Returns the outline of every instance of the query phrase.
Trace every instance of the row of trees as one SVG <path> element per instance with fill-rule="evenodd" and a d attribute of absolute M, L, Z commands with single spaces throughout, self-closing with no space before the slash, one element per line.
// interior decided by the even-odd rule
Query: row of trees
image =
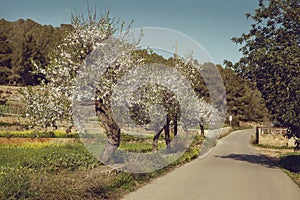
<path fill-rule="evenodd" d="M 35 85 L 40 84 L 41 80 L 45 79 L 45 74 L 41 71 L 45 66 L 49 66 L 61 47 L 58 44 L 62 43 L 68 32 L 72 31 L 73 25 L 62 25 L 59 27 L 52 27 L 51 25 L 43 26 L 31 20 L 19 20 L 15 22 L 9 22 L 2 19 L 0 29 L 0 45 L 1 49 L 0 60 L 0 84 Z M 221 66 L 217 66 L 225 82 L 226 87 L 228 107 L 230 115 L 234 115 L 236 119 L 247 121 L 262 121 L 265 116 L 265 110 L 258 107 L 264 105 L 255 101 L 261 102 L 262 98 L 253 98 L 260 95 L 256 92 L 255 94 L 246 82 L 239 78 L 231 71 L 227 69 L 225 71 Z M 187 66 L 181 69 L 181 73 L 189 74 L 194 73 L 193 77 L 201 77 L 191 79 L 193 87 L 198 95 L 206 100 L 209 100 L 209 93 L 204 81 L 200 73 Z M 174 66 L 174 58 L 166 59 L 154 53 L 150 53 L 145 50 L 142 50 L 137 53 L 147 62 L 155 62 L 165 64 L 169 66 Z M 47 118 L 47 122 L 44 121 L 40 123 L 48 126 L 56 123 L 49 122 L 51 118 Z M 246 113 L 243 111 L 248 111 L 247 106 L 252 108 L 257 107 L 253 113 Z M 42 69 L 37 73 L 32 73 L 35 69 L 34 63 Z M 259 114 L 259 116 L 255 116 L 256 110 Z M 241 87 L 249 88 L 241 90 Z M 52 53 L 52 58 L 48 57 Z M 41 116 L 35 117 L 41 119 Z M 82 54 L 82 58 L 86 57 Z"/>
<path fill-rule="evenodd" d="M 221 97 L 219 99 L 226 98 L 227 104 L 227 109 L 228 115 L 232 115 L 234 117 L 236 124 L 234 125 L 238 125 L 238 121 L 253 122 L 268 122 L 270 115 L 266 107 L 266 103 L 262 96 L 260 92 L 250 80 L 245 79 L 237 74 L 235 71 L 229 68 L 225 68 L 220 65 L 216 65 L 217 68 L 222 77 L 226 92 L 226 97 Z M 209 102 L 210 98 L 209 92 L 201 73 L 197 70 L 191 65 L 183 65 L 183 67 L 179 70 L 181 74 L 189 74 L 190 77 L 191 84 L 195 91 L 198 96 Z M 149 54 L 145 50 L 141 52 L 144 59 L 148 62 L 154 62 L 163 63 L 171 67 L 175 65 L 177 61 L 173 58 L 165 59 L 163 57 L 156 54 L 155 53 Z M 206 67 L 210 68 L 211 63 L 205 63 Z M 212 74 L 212 79 L 214 76 Z M 206 74 L 209 76 L 209 73 Z"/>
<path fill-rule="evenodd" d="M 224 108 L 225 94 L 219 92 L 221 85 L 215 84 L 209 93 L 205 83 L 216 79 L 215 73 L 209 73 L 214 64 L 208 63 L 201 65 L 195 60 L 169 59 L 167 60 L 153 53 L 149 53 L 144 50 L 138 50 L 137 44 L 127 40 L 131 33 L 127 33 L 127 29 L 123 30 L 124 24 L 104 14 L 99 18 L 94 14 L 90 14 L 87 18 L 80 16 L 72 16 L 72 27 L 59 44 L 49 55 L 47 66 L 33 60 L 36 69 L 35 74 L 44 76 L 39 87 L 29 88 L 23 93 L 28 106 L 28 113 L 34 125 L 51 126 L 55 127 L 58 120 L 68 120 L 77 124 L 79 129 L 85 130 L 81 126 L 87 119 L 83 114 L 87 105 L 95 106 L 96 115 L 107 135 L 107 143 L 100 158 L 103 163 L 108 161 L 120 144 L 120 125 L 117 121 L 118 117 L 114 116 L 114 109 L 122 106 L 129 110 L 130 117 L 136 124 L 149 125 L 156 133 L 154 140 L 154 148 L 157 143 L 158 136 L 163 130 L 165 131 L 167 146 L 170 142 L 170 126 L 173 126 L 175 136 L 177 127 L 180 122 L 185 130 L 199 123 L 203 126 L 204 121 L 211 118 L 215 121 L 224 116 L 225 106 Z M 240 90 L 229 94 L 233 102 L 237 99 L 245 103 L 237 106 L 248 106 L 253 107 L 257 106 L 257 102 L 253 101 L 252 94 L 246 98 L 241 97 L 250 90 L 242 80 L 237 79 L 231 69 L 223 70 L 219 65 L 219 69 L 228 85 L 233 82 L 238 85 L 245 85 L 238 88 L 233 87 L 229 90 Z M 216 99 L 216 106 L 211 105 L 209 98 L 212 94 Z M 140 86 L 132 93 L 133 87 L 132 82 L 140 82 Z M 244 116 L 241 112 L 233 113 L 239 109 L 233 108 L 229 110 L 234 114 Z M 126 87 L 116 89 L 121 79 Z M 261 120 L 264 115 L 260 113 L 255 120 Z M 240 119 L 251 120 L 250 113 L 246 113 L 250 115 Z M 114 35 L 118 29 L 122 34 L 118 36 Z M 200 77 L 202 72 L 206 75 L 206 80 Z M 150 65 L 146 64 L 159 63 L 164 66 Z M 126 94 L 131 94 L 134 96 L 126 99 Z M 144 66 L 143 71 L 139 71 L 139 66 Z M 148 79 L 149 84 L 142 84 Z M 137 92 L 137 99 L 133 98 Z M 124 113 L 121 109 L 117 111 Z M 117 90 L 117 94 L 113 93 Z"/>

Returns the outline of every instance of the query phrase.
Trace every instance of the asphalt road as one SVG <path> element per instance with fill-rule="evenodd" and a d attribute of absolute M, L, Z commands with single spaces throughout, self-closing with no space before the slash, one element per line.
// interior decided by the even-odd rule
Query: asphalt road
<path fill-rule="evenodd" d="M 254 130 L 243 130 L 234 132 L 228 136 L 219 141 L 217 145 L 206 158 L 200 158 L 179 168 L 164 176 L 157 179 L 151 183 L 124 197 L 127 200 L 145 200 L 149 199 L 158 200 L 191 200 L 195 199 L 200 200 L 288 200 L 300 200 L 300 188 L 283 172 L 267 160 L 261 155 L 256 152 L 255 148 L 249 144 L 250 137 Z"/>

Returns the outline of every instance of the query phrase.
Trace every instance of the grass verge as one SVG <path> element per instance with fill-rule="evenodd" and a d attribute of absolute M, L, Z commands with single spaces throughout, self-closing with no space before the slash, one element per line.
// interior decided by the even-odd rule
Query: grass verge
<path fill-rule="evenodd" d="M 160 176 L 177 167 L 196 158 L 199 154 L 200 148 L 203 138 L 197 136 L 186 152 L 174 163 L 160 170 L 149 173 L 141 173 L 137 174 L 124 172 L 112 173 L 109 167 L 101 165 L 86 149 L 83 144 L 79 143 L 65 144 L 52 144 L 44 143 L 17 145 L 0 145 L 0 199 L 82 199 L 119 199 L 125 194 L 136 189 L 155 178 Z M 149 149 L 149 145 L 144 145 L 140 146 L 130 143 L 122 147 L 137 151 L 144 151 Z"/>

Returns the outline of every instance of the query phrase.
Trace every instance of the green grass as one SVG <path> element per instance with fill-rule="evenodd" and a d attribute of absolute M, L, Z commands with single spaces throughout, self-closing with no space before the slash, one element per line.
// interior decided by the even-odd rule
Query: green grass
<path fill-rule="evenodd" d="M 10 111 L 10 107 L 9 106 L 4 104 L 5 105 L 0 105 L 0 115 L 2 115 L 4 113 L 9 113 Z"/>
<path fill-rule="evenodd" d="M 0 199 L 24 199 L 28 198 L 33 199 L 38 196 L 39 190 L 43 190 L 41 182 L 45 179 L 54 176 L 59 172 L 62 176 L 66 175 L 62 171 L 72 172 L 88 170 L 95 168 L 99 165 L 98 161 L 93 157 L 89 153 L 82 144 L 78 143 L 72 144 L 58 144 L 37 143 L 33 144 L 28 144 L 19 146 L 17 145 L 0 145 L 0 186 L 1 184 Z M 48 186 L 44 189 L 48 190 L 54 187 L 51 183 L 52 180 L 48 180 Z"/>
<path fill-rule="evenodd" d="M 25 115 L 25 110 L 22 106 L 22 104 L 4 104 L 0 105 L 0 116 L 4 114 L 18 115 L 23 116 Z"/>
<path fill-rule="evenodd" d="M 122 144 L 121 142 L 120 149 L 122 150 L 131 152 L 142 153 L 151 152 L 152 150 L 152 143 L 127 143 L 123 142 Z M 158 143 L 158 149 L 164 148 L 166 147 L 165 143 Z"/>
<path fill-rule="evenodd" d="M 147 136 L 137 137 L 132 135 L 126 134 L 121 134 L 121 140 L 124 142 L 135 142 L 142 143 L 150 141 L 152 141 L 153 137 L 151 134 L 151 136 Z"/>
<path fill-rule="evenodd" d="M 21 145 L 0 145 L 0 199 L 115 199 L 120 198 L 123 194 L 134 190 L 149 181 L 166 173 L 175 167 L 183 164 L 195 158 L 199 155 L 200 148 L 199 146 L 203 138 L 197 136 L 192 144 L 188 149 L 180 158 L 170 165 L 160 170 L 154 171 L 150 173 L 140 173 L 138 174 L 123 172 L 113 175 L 103 174 L 102 171 L 107 169 L 107 167 L 99 164 L 98 160 L 91 155 L 83 144 L 79 143 L 63 144 L 37 143 L 32 143 Z M 126 142 L 122 141 L 121 148 L 136 152 L 146 152 L 152 150 L 152 144 L 148 141 L 144 143 L 128 141 Z M 165 146 L 163 142 L 158 146 L 162 148 Z"/>
<path fill-rule="evenodd" d="M 34 171 L 38 171 L 41 170 L 49 172 L 56 171 L 64 169 L 70 170 L 81 169 L 88 169 L 92 168 L 96 166 L 98 162 L 86 149 L 81 143 L 69 144 L 50 144 L 44 143 L 32 144 L 28 144 L 19 146 L 17 145 L 0 145 L 0 166 L 7 168 L 27 168 Z"/>

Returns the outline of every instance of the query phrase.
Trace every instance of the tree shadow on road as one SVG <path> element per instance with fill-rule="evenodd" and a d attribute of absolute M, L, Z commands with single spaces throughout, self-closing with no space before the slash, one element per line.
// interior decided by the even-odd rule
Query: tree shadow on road
<path fill-rule="evenodd" d="M 268 157 L 263 155 L 262 155 L 244 154 L 228 154 L 230 155 L 218 156 L 215 157 L 219 158 L 232 159 L 240 161 L 244 161 L 249 163 L 262 165 L 268 167 L 273 168 L 278 167 L 278 163 L 279 159 L 275 158 Z"/>
<path fill-rule="evenodd" d="M 279 167 L 284 168 L 292 172 L 299 173 L 300 171 L 300 155 L 289 155 L 281 158 L 269 157 L 264 155 L 244 154 L 230 154 L 228 155 L 221 156 L 217 156 L 215 157 L 221 158 L 238 160 L 239 161 L 243 161 L 254 164 L 257 164 L 271 168 L 274 168 Z"/>

